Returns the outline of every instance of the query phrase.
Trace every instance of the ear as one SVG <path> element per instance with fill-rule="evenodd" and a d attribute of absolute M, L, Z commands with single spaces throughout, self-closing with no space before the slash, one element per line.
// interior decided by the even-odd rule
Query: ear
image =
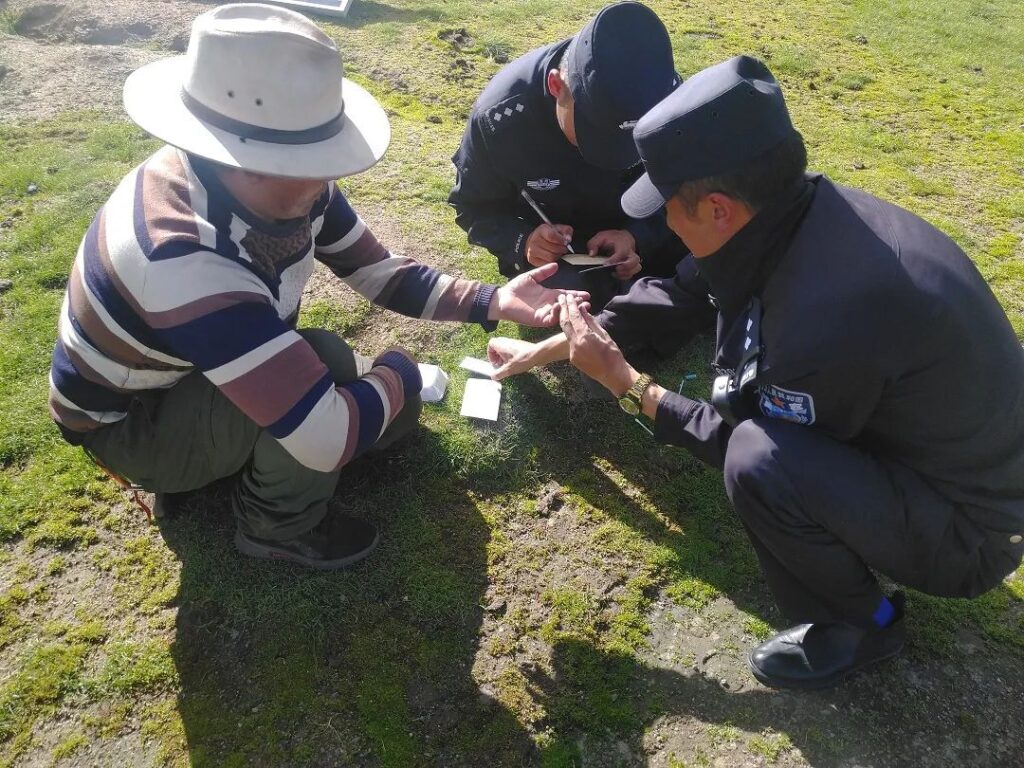
<path fill-rule="evenodd" d="M 556 68 L 552 68 L 547 75 L 546 82 L 548 90 L 557 101 L 562 95 L 566 87 L 565 83 L 561 76 L 560 71 Z"/>
<path fill-rule="evenodd" d="M 711 207 L 711 218 L 716 229 L 721 232 L 729 232 L 745 223 L 750 217 L 745 204 L 722 193 L 714 192 L 708 195 L 707 199 Z"/>

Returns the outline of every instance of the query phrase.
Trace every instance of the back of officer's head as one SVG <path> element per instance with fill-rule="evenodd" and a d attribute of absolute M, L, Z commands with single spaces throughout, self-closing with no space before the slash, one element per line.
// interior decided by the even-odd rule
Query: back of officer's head
<path fill-rule="evenodd" d="M 674 67 L 671 42 L 666 28 L 652 10 L 638 2 L 620 2 L 605 7 L 574 37 L 563 55 L 559 69 L 573 102 L 576 143 L 585 160 L 600 167 L 621 170 L 634 166 L 640 160 L 633 138 L 633 130 L 640 118 L 672 91 L 678 82 Z"/>
<path fill-rule="evenodd" d="M 755 213 L 783 195 L 803 177 L 808 163 L 804 141 L 793 125 L 779 85 L 765 65 L 750 56 L 739 56 L 704 70 L 690 78 L 642 118 L 633 134 L 647 172 L 621 199 L 625 213 L 635 217 L 649 216 L 675 195 L 691 213 L 703 197 L 718 192 L 744 204 Z"/>

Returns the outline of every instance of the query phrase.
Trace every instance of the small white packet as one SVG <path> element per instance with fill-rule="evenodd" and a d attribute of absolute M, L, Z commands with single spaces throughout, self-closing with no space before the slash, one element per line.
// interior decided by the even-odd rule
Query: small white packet
<path fill-rule="evenodd" d="M 462 416 L 492 421 L 497 421 L 500 407 L 502 384 L 488 379 L 471 379 L 467 380 L 460 412 Z"/>
<path fill-rule="evenodd" d="M 449 377 L 438 365 L 420 363 L 418 365 L 423 383 L 420 395 L 423 402 L 433 403 L 443 400 L 446 391 Z"/>
<path fill-rule="evenodd" d="M 466 356 L 460 363 L 460 367 L 472 373 L 490 378 L 496 370 L 488 361 Z"/>
<path fill-rule="evenodd" d="M 594 256 L 579 254 L 571 254 L 562 257 L 562 260 L 571 265 L 576 266 L 590 266 L 603 265 L 608 257 L 606 256 Z"/>

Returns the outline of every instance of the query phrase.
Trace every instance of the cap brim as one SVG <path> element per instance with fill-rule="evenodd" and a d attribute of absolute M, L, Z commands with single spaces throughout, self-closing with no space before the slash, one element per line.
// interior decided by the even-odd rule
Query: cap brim
<path fill-rule="evenodd" d="M 625 170 L 634 166 L 639 162 L 639 154 L 633 139 L 633 130 L 613 128 L 611 132 L 606 129 L 601 129 L 577 108 L 574 112 L 574 125 L 579 151 L 588 163 L 607 170 Z"/>
<path fill-rule="evenodd" d="M 641 219 L 652 215 L 662 208 L 668 199 L 650 179 L 649 174 L 645 173 L 624 193 L 621 199 L 621 205 L 624 212 L 629 216 L 636 219 Z"/>
<path fill-rule="evenodd" d="M 327 140 L 309 144 L 281 144 L 241 139 L 236 135 L 205 123 L 189 111 L 179 95 L 185 75 L 186 57 L 181 56 L 155 62 L 138 69 L 129 76 L 124 86 L 124 106 L 129 116 L 143 129 L 169 144 L 222 165 L 273 176 L 310 179 L 332 179 L 355 174 L 372 167 L 385 153 L 390 142 L 390 125 L 386 114 L 371 94 L 348 79 L 343 80 L 345 114 L 343 130 Z"/>

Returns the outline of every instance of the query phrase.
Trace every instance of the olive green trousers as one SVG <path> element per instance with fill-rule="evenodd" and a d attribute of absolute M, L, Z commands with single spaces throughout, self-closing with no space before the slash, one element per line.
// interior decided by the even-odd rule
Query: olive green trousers
<path fill-rule="evenodd" d="M 324 473 L 305 467 L 289 454 L 276 439 L 253 422 L 199 372 L 188 375 L 170 389 L 145 391 L 134 398 L 125 419 L 89 434 L 82 446 L 106 467 L 153 493 L 194 491 L 224 478 L 237 476 L 232 493 L 232 506 L 240 529 L 248 535 L 263 539 L 280 540 L 291 538 L 315 527 L 326 516 L 328 500 L 334 495 L 342 470 Z M 369 371 L 371 359 L 357 354 L 336 334 L 320 329 L 303 329 L 299 331 L 330 371 L 337 385 L 350 382 Z M 409 399 L 372 449 L 383 450 L 413 430 L 417 424 L 422 404 L 418 396 Z"/>

